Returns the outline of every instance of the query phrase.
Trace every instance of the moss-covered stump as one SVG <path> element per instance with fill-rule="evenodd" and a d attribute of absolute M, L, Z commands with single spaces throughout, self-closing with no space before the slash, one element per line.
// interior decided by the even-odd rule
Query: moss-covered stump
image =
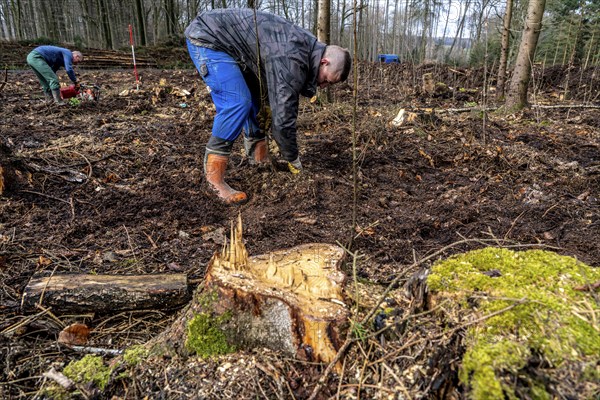
<path fill-rule="evenodd" d="M 588 266 L 572 258 L 538 250 L 519 252 L 496 248 L 486 248 L 453 257 L 435 264 L 427 281 L 430 291 L 431 307 L 439 306 L 444 311 L 449 328 L 455 331 L 464 326 L 466 332 L 464 340 L 466 349 L 458 376 L 470 399 L 510 399 L 523 398 L 540 399 L 563 398 L 591 399 L 600 396 L 600 309 L 598 293 L 594 293 L 592 284 L 600 280 L 600 269 Z"/>
<path fill-rule="evenodd" d="M 346 329 L 349 313 L 342 294 L 342 287 L 346 276 L 339 269 L 345 252 L 340 247 L 327 244 L 308 244 L 263 255 L 249 257 L 241 240 L 241 220 L 236 229 L 232 229 L 231 244 L 210 260 L 204 282 L 195 293 L 191 303 L 169 330 L 150 343 L 151 354 L 174 352 L 181 355 L 197 354 L 202 357 L 220 355 L 240 349 L 264 347 L 313 361 L 326 362 L 333 360 L 341 343 L 342 330 Z"/>

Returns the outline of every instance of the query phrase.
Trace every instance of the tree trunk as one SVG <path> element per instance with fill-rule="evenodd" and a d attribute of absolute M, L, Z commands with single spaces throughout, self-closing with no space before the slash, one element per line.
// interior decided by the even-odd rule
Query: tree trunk
<path fill-rule="evenodd" d="M 347 328 L 349 310 L 343 301 L 342 290 L 345 276 L 339 268 L 345 253 L 341 247 L 325 244 L 307 244 L 290 249 L 252 257 L 248 256 L 241 237 L 241 218 L 236 229 L 232 229 L 230 245 L 210 260 L 204 283 L 196 292 L 191 303 L 169 329 L 146 345 L 159 353 L 174 352 L 182 356 L 193 354 L 208 357 L 242 348 L 266 347 L 291 355 L 318 362 L 329 362 L 333 360 L 341 344 L 343 331 Z"/>
<path fill-rule="evenodd" d="M 22 11 L 21 4 L 20 0 L 12 0 L 12 6 L 11 4 L 13 22 L 14 22 L 17 41 L 23 39 L 22 26 L 21 21 L 22 23 Z"/>
<path fill-rule="evenodd" d="M 449 50 L 446 56 L 447 62 L 452 57 L 452 53 L 454 48 L 457 43 L 462 44 L 462 35 L 466 19 L 467 19 L 468 12 L 470 5 L 471 0 L 467 0 L 464 10 L 464 12 L 461 17 L 455 37 Z"/>
<path fill-rule="evenodd" d="M 330 0 L 318 0 L 319 9 L 318 12 L 318 26 L 317 30 L 318 34 L 317 36 L 319 41 L 323 43 L 330 43 L 330 35 L 331 31 L 330 26 L 331 15 L 330 14 L 331 4 Z"/>
<path fill-rule="evenodd" d="M 510 88 L 505 105 L 508 110 L 518 110 L 524 108 L 527 104 L 527 99 L 528 87 L 536 48 L 542 25 L 542 19 L 545 7 L 545 0 L 530 0 L 529 2 L 525 24 L 521 42 L 517 56 L 516 62 L 511 81 Z"/>
<path fill-rule="evenodd" d="M 564 88 L 563 99 L 568 100 L 570 97 L 570 93 L 569 88 L 571 76 L 571 72 L 574 68 L 577 60 L 578 64 L 580 60 L 578 56 L 579 50 L 581 47 L 581 41 L 583 26 L 583 18 L 584 7 L 583 0 L 580 0 L 580 7 L 581 11 L 578 17 L 577 27 L 575 31 L 575 39 L 573 40 L 573 44 L 572 51 L 570 55 L 568 64 L 567 71 L 564 81 Z"/>
<path fill-rule="evenodd" d="M 136 0 L 136 12 L 137 26 L 139 37 L 139 42 L 140 46 L 147 46 L 146 31 L 144 14 L 143 1 L 141 0 Z"/>
<path fill-rule="evenodd" d="M 111 31 L 110 23 L 110 19 L 108 13 L 108 8 L 106 4 L 106 0 L 96 0 L 98 1 L 97 5 L 98 7 L 97 11 L 101 22 L 100 26 L 101 26 L 102 35 L 104 40 L 104 47 L 108 49 L 113 49 L 113 41 Z"/>
<path fill-rule="evenodd" d="M 505 94 L 505 87 L 510 41 L 510 29 L 512 18 L 512 14 L 513 0 L 507 0 L 506 8 L 503 23 L 503 27 L 501 45 L 501 49 L 497 82 L 497 98 L 503 101 Z"/>

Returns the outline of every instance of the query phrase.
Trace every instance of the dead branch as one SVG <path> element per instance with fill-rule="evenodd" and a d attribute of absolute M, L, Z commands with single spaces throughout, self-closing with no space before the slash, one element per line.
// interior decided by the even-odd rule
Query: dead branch
<path fill-rule="evenodd" d="M 599 280 L 598 282 L 587 284 L 580 286 L 575 287 L 574 290 L 579 291 L 594 291 L 599 289 L 600 287 L 600 281 Z"/>
<path fill-rule="evenodd" d="M 53 366 L 49 371 L 43 373 L 43 376 L 53 380 L 65 389 L 69 391 L 70 390 L 76 385 L 73 381 L 63 374 L 57 371 L 56 371 Z"/>
<path fill-rule="evenodd" d="M 561 105 L 538 105 L 534 104 L 530 106 L 533 108 L 548 109 L 561 109 L 582 108 L 586 108 L 599 109 L 600 105 L 587 104 L 583 104 Z"/>

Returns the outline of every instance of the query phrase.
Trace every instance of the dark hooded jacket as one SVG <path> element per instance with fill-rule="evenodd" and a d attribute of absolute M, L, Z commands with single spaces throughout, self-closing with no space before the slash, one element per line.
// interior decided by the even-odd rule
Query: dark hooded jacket
<path fill-rule="evenodd" d="M 298 113 L 299 95 L 310 97 L 316 93 L 319 65 L 325 49 L 326 45 L 320 42 L 309 32 L 276 15 L 256 10 L 256 25 L 254 9 L 220 9 L 200 13 L 186 29 L 185 36 L 195 44 L 227 53 L 239 62 L 241 69 L 246 73 L 251 72 L 255 79 L 259 76 L 257 43 L 256 36 L 257 30 L 260 47 L 260 76 L 265 83 L 262 88 L 267 92 L 273 118 L 272 130 L 284 160 L 292 161 L 299 157 L 296 136 L 296 122 Z"/>

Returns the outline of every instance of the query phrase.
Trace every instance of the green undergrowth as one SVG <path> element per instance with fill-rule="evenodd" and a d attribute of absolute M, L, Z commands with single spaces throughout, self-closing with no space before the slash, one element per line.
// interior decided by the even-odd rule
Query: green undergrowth
<path fill-rule="evenodd" d="M 553 398 L 548 382 L 561 382 L 555 371 L 570 370 L 576 381 L 598 378 L 598 364 L 600 360 L 600 335 L 596 318 L 599 314 L 597 298 L 592 292 L 574 289 L 600 280 L 600 269 L 591 267 L 572 258 L 547 251 L 535 250 L 519 252 L 497 248 L 485 248 L 449 258 L 434 265 L 428 279 L 428 286 L 434 296 L 451 299 L 454 306 L 446 311 L 448 318 L 458 325 L 479 319 L 477 324 L 468 324 L 465 339 L 466 350 L 458 377 L 472 399 L 516 399 L 524 393 L 535 399 Z M 530 372 L 538 367 L 535 373 Z"/>

